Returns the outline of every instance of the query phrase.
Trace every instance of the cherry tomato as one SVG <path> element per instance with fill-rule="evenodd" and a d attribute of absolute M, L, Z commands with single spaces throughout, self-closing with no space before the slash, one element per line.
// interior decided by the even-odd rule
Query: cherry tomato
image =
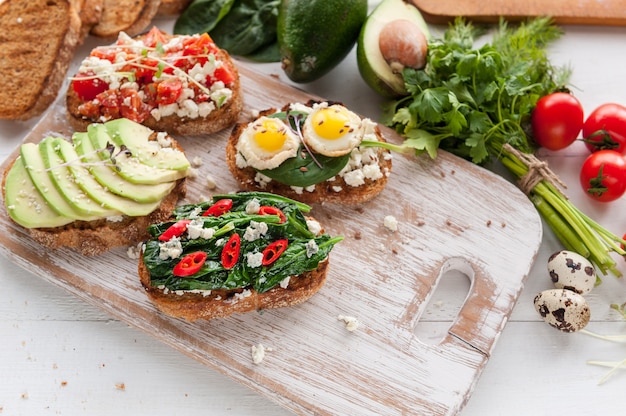
<path fill-rule="evenodd" d="M 570 145 L 578 136 L 582 128 L 584 120 L 584 114 L 582 106 L 578 100 L 571 94 L 563 92 L 555 92 L 539 99 L 535 108 L 532 113 L 532 129 L 535 142 L 540 146 L 552 150 L 560 150 Z"/>
<path fill-rule="evenodd" d="M 188 254 L 182 258 L 180 262 L 175 266 L 173 270 L 173 275 L 181 277 L 190 276 L 198 272 L 207 259 L 207 253 L 200 251 Z"/>
<path fill-rule="evenodd" d="M 624 154 L 626 153 L 626 106 L 614 103 L 606 103 L 596 108 L 587 118 L 583 126 L 582 134 L 588 149 L 592 152 L 605 149 L 614 150 Z"/>
<path fill-rule="evenodd" d="M 613 201 L 621 197 L 626 191 L 626 160 L 622 154 L 612 150 L 600 150 L 589 155 L 582 165 L 580 176 L 581 185 L 589 197 L 601 202 L 608 202 Z"/>
<path fill-rule="evenodd" d="M 99 94 L 109 89 L 109 84 L 98 78 L 93 78 L 94 74 L 91 72 L 86 73 L 78 73 L 74 79 L 73 79 L 71 84 L 74 91 L 82 101 L 91 101 Z"/>

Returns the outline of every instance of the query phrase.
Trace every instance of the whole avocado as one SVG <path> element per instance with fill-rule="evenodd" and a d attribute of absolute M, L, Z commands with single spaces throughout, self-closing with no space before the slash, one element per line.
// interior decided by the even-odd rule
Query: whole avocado
<path fill-rule="evenodd" d="M 355 44 L 362 26 L 367 16 L 367 0 L 282 0 L 279 10 L 277 25 L 277 35 L 281 56 L 281 65 L 288 78 L 295 82 L 302 83 L 314 81 L 327 73 L 342 61 Z"/>

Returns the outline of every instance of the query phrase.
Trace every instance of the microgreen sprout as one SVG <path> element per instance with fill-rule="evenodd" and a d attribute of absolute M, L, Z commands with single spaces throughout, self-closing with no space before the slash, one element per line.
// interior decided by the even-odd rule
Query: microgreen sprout
<path fill-rule="evenodd" d="M 626 366 L 626 359 L 623 360 L 616 362 L 591 360 L 587 361 L 587 364 L 592 365 L 601 366 L 610 368 L 610 371 L 605 374 L 598 382 L 599 386 L 605 382 L 619 369 Z M 614 342 L 622 343 L 626 343 L 626 335 L 601 335 L 584 329 L 579 332 L 592 337 L 609 341 Z"/>
<path fill-rule="evenodd" d="M 128 148 L 123 144 L 116 153 L 116 146 L 107 141 L 107 145 L 105 148 L 97 149 L 84 155 L 80 155 L 78 158 L 58 164 L 46 169 L 46 172 L 59 167 L 78 166 L 88 167 L 91 166 L 108 166 L 114 168 L 119 171 L 120 167 L 116 163 L 116 158 L 124 154 L 130 157 L 133 155 Z M 102 155 L 103 153 L 108 156 L 99 162 L 85 162 L 84 159 L 92 155 Z"/>
<path fill-rule="evenodd" d="M 306 117 L 303 113 L 299 113 L 295 115 L 288 111 L 286 116 L 288 120 L 291 119 L 295 128 L 291 127 L 291 123 L 287 123 L 290 127 L 296 134 L 300 140 L 304 148 L 311 157 L 315 164 L 321 169 L 323 169 L 323 167 L 319 161 L 316 158 L 306 143 L 301 129 L 301 125 Z"/>

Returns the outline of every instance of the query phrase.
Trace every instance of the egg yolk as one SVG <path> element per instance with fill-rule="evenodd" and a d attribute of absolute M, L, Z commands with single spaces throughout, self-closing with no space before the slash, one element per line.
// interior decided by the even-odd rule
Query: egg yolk
<path fill-rule="evenodd" d="M 348 132 L 350 120 L 347 114 L 343 110 L 335 108 L 324 108 L 319 110 L 312 115 L 311 125 L 316 134 L 322 138 L 329 140 L 335 140 L 341 138 Z"/>
<path fill-rule="evenodd" d="M 259 147 L 269 152 L 274 152 L 281 149 L 283 147 L 287 137 L 284 124 L 277 120 L 265 119 L 257 129 L 253 136 L 256 143 Z"/>

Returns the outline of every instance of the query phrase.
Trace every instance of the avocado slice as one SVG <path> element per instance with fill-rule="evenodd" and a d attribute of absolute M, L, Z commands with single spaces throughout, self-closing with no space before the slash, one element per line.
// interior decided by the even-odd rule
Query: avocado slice
<path fill-rule="evenodd" d="M 418 8 L 410 2 L 403 0 L 383 0 L 372 12 L 363 25 L 357 43 L 357 60 L 358 68 L 363 79 L 372 89 L 387 98 L 394 98 L 407 95 L 403 79 L 401 74 L 393 72 L 390 66 L 384 58 L 379 47 L 379 40 L 380 34 L 386 24 L 396 20 L 408 20 L 421 29 L 426 39 L 430 39 L 430 32 L 426 23 Z"/>
<path fill-rule="evenodd" d="M 120 196 L 111 192 L 100 184 L 91 174 L 87 168 L 83 163 L 69 163 L 68 166 L 73 176 L 75 181 L 87 195 L 105 207 L 118 211 L 129 216 L 141 216 L 148 215 L 159 206 L 160 201 L 148 203 L 142 203 L 126 198 Z M 76 161 L 80 158 L 72 144 L 67 141 L 63 140 L 59 142 L 59 153 L 66 162 Z"/>
<path fill-rule="evenodd" d="M 24 165 L 35 187 L 49 206 L 61 216 L 75 220 L 84 220 L 88 221 L 95 218 L 91 215 L 82 213 L 75 209 L 62 195 L 58 190 L 53 182 L 43 159 L 38 145 L 34 143 L 23 143 L 20 148 L 20 154 Z M 51 137 L 47 137 L 42 142 L 54 139 Z"/>
<path fill-rule="evenodd" d="M 130 152 L 121 152 L 122 147 L 116 144 L 110 136 L 106 127 L 102 124 L 92 124 L 88 126 L 88 135 L 94 148 L 97 149 L 106 149 L 111 146 L 116 168 L 119 175 L 128 181 L 133 183 L 153 185 L 161 183 L 175 181 L 186 176 L 186 170 L 164 169 L 144 164 Z M 111 162 L 110 152 L 97 152 L 102 160 Z M 170 155 L 177 157 L 175 152 L 165 152 L 166 156 Z"/>
<path fill-rule="evenodd" d="M 51 179 L 56 188 L 72 207 L 85 215 L 96 217 L 104 217 L 120 215 L 120 212 L 111 209 L 103 206 L 89 197 L 78 185 L 75 180 L 65 161 L 57 152 L 60 147 L 59 141 L 65 139 L 58 137 L 54 138 L 50 137 L 39 143 L 39 149 Z M 79 159 L 67 163 L 81 163 Z"/>
<path fill-rule="evenodd" d="M 158 142 L 149 139 L 155 132 L 147 127 L 128 119 L 121 118 L 109 121 L 105 123 L 109 135 L 116 145 L 120 146 L 125 145 L 132 155 L 140 160 L 143 164 L 162 169 L 186 170 L 190 167 L 190 163 L 183 152 L 173 148 L 162 148 Z"/>
<path fill-rule="evenodd" d="M 7 174 L 5 182 L 5 203 L 9 216 L 17 223 L 26 228 L 45 228 L 62 226 L 74 221 L 74 219 L 62 216 L 56 211 L 51 208 L 35 186 L 30 177 L 24 165 L 21 156 L 18 156 Z"/>
<path fill-rule="evenodd" d="M 158 201 L 171 192 L 176 183 L 172 181 L 155 185 L 151 185 L 131 183 L 119 175 L 115 169 L 100 158 L 97 154 L 100 149 L 95 149 L 92 144 L 87 132 L 73 133 L 72 139 L 76 150 L 83 162 L 88 165 L 88 170 L 98 182 L 112 193 L 142 203 L 148 203 Z"/>

